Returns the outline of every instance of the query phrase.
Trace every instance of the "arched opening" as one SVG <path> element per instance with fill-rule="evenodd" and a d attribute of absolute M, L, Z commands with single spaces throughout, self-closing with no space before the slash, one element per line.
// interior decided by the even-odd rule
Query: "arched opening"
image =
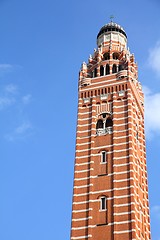
<path fill-rule="evenodd" d="M 109 118 L 111 117 L 107 118 L 105 126 L 106 128 L 106 132 L 109 134 L 113 133 L 112 132 L 113 122 L 111 118 Z"/>
<path fill-rule="evenodd" d="M 118 60 L 119 56 L 119 54 L 117 53 L 113 53 L 113 59 Z"/>
<path fill-rule="evenodd" d="M 121 63 L 118 67 L 118 71 L 124 70 L 124 65 L 121 65 Z"/>
<path fill-rule="evenodd" d="M 106 128 L 111 127 L 113 126 L 113 122 L 111 118 L 109 118 L 111 117 L 107 118 L 106 123 Z"/>
<path fill-rule="evenodd" d="M 106 196 L 102 196 L 100 199 L 100 210 L 106 210 L 107 208 L 107 200 Z"/>
<path fill-rule="evenodd" d="M 100 66 L 100 76 L 104 76 L 104 67 L 102 66 Z"/>
<path fill-rule="evenodd" d="M 102 151 L 101 154 L 101 163 L 106 163 L 107 161 L 107 152 L 106 151 Z"/>
<path fill-rule="evenodd" d="M 122 65 L 119 65 L 118 67 L 118 71 L 121 71 L 122 69 Z"/>
<path fill-rule="evenodd" d="M 112 74 L 117 73 L 117 67 L 115 63 L 112 68 L 112 73 L 114 73 Z"/>
<path fill-rule="evenodd" d="M 94 77 L 97 77 L 97 68 L 95 68 L 94 71 Z"/>
<path fill-rule="evenodd" d="M 104 60 L 109 60 L 110 59 L 110 55 L 109 52 L 108 52 L 104 54 L 103 57 Z"/>
<path fill-rule="evenodd" d="M 100 119 L 99 119 L 96 126 L 96 129 L 102 129 L 103 127 L 103 121 Z"/>
<path fill-rule="evenodd" d="M 106 75 L 110 74 L 110 68 L 108 63 L 106 66 Z"/>

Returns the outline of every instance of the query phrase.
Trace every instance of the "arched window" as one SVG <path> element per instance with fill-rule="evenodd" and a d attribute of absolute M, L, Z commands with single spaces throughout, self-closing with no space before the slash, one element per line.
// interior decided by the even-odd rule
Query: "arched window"
<path fill-rule="evenodd" d="M 118 67 L 118 71 L 121 71 L 122 69 L 122 65 L 119 65 Z"/>
<path fill-rule="evenodd" d="M 104 60 L 109 60 L 110 58 L 110 54 L 108 52 L 104 54 L 103 57 Z"/>
<path fill-rule="evenodd" d="M 102 129 L 103 127 L 103 121 L 100 119 L 99 119 L 96 126 L 96 129 Z"/>
<path fill-rule="evenodd" d="M 106 151 L 102 151 L 101 154 L 101 163 L 106 163 L 107 161 L 107 152 Z"/>
<path fill-rule="evenodd" d="M 106 128 L 111 127 L 113 126 L 113 122 L 111 118 L 109 118 L 111 117 L 107 118 L 106 123 Z"/>
<path fill-rule="evenodd" d="M 112 72 L 113 74 L 117 72 L 117 67 L 115 63 L 112 68 Z"/>
<path fill-rule="evenodd" d="M 108 63 L 106 66 L 106 75 L 110 74 L 110 68 Z"/>
<path fill-rule="evenodd" d="M 94 77 L 97 77 L 97 68 L 95 68 L 94 71 Z"/>
<path fill-rule="evenodd" d="M 102 196 L 100 199 L 100 210 L 107 210 L 107 200 L 106 196 Z"/>
<path fill-rule="evenodd" d="M 118 67 L 118 71 L 124 70 L 124 65 L 119 65 Z"/>
<path fill-rule="evenodd" d="M 119 56 L 119 54 L 117 53 L 113 53 L 113 59 L 118 60 Z"/>
<path fill-rule="evenodd" d="M 100 66 L 100 76 L 104 76 L 104 67 L 102 66 Z"/>

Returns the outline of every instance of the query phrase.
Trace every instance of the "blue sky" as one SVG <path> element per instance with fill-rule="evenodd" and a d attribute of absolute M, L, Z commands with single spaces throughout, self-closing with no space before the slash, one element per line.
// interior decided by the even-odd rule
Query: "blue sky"
<path fill-rule="evenodd" d="M 89 55 L 96 46 L 96 36 L 100 28 L 109 21 L 110 14 L 115 14 L 115 21 L 124 28 L 128 36 L 128 44 L 138 63 L 139 69 L 139 79 L 144 87 L 146 111 L 147 158 L 149 181 L 149 190 L 152 236 L 152 240 L 160 240 L 160 179 L 159 175 L 160 169 L 159 153 L 160 145 L 160 106 L 160 20 L 160 4 L 158 0 L 113 1 L 77 0 L 60 1 L 54 0 L 0 0 L 0 139 L 0 240 L 54 240 L 69 240 L 71 215 L 75 138 L 77 106 L 77 89 L 78 73 L 81 63 L 87 60 Z"/>

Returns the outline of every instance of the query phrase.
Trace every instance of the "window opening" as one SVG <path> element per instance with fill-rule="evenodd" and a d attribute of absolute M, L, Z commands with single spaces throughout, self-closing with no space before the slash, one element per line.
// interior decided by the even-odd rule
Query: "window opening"
<path fill-rule="evenodd" d="M 106 210 L 106 197 L 101 197 L 101 207 L 100 205 L 101 210 Z"/>
<path fill-rule="evenodd" d="M 112 73 L 117 73 L 117 67 L 115 63 L 112 68 Z"/>
<path fill-rule="evenodd" d="M 94 77 L 97 77 L 97 68 L 95 68 L 94 71 Z"/>
<path fill-rule="evenodd" d="M 112 127 L 113 126 L 113 122 L 111 118 L 108 118 L 106 121 L 106 127 Z"/>
<path fill-rule="evenodd" d="M 110 74 L 110 68 L 108 63 L 106 66 L 106 75 Z"/>
<path fill-rule="evenodd" d="M 109 60 L 110 58 L 110 54 L 109 53 L 105 53 L 103 56 L 104 60 Z"/>
<path fill-rule="evenodd" d="M 96 129 L 98 129 L 103 128 L 103 122 L 100 118 L 97 123 Z"/>
<path fill-rule="evenodd" d="M 107 155 L 106 151 L 102 151 L 101 158 L 101 162 L 103 163 L 107 162 L 107 158 L 106 160 Z"/>
<path fill-rule="evenodd" d="M 118 60 L 119 56 L 119 54 L 117 53 L 113 53 L 113 59 Z"/>
<path fill-rule="evenodd" d="M 102 66 L 100 66 L 100 76 L 104 76 L 104 67 Z"/>

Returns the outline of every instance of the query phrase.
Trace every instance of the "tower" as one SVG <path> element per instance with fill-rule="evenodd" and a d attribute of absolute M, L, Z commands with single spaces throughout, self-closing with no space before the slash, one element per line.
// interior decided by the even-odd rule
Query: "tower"
<path fill-rule="evenodd" d="M 72 212 L 71 240 L 150 240 L 150 224 L 148 194 L 144 124 L 144 100 L 141 85 L 138 79 L 138 71 L 134 56 L 127 47 L 127 36 L 123 28 L 112 21 L 101 28 L 97 36 L 97 49 L 94 50 L 94 54 L 90 55 L 87 65 L 84 61 L 80 70 L 79 77 L 78 110 L 76 142 L 76 147 Z"/>

